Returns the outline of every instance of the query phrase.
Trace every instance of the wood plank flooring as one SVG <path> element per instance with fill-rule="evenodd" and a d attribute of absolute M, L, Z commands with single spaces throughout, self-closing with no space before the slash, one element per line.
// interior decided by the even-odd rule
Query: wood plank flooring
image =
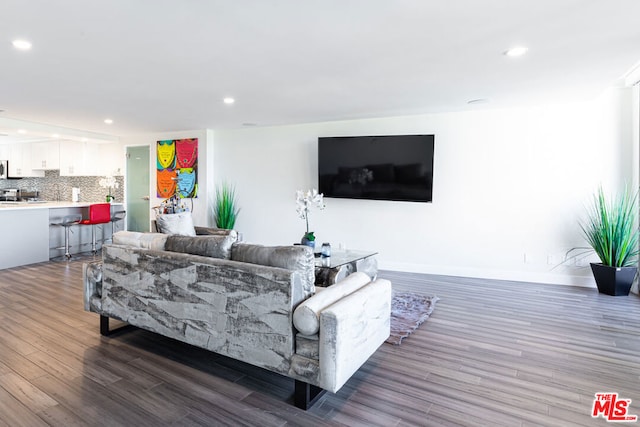
<path fill-rule="evenodd" d="M 51 262 L 0 271 L 0 426 L 324 426 L 589 426 L 609 424 L 603 419 L 590 417 L 595 392 L 618 392 L 621 398 L 632 399 L 630 414 L 640 415 L 640 298 L 600 296 L 594 289 L 389 272 L 380 273 L 391 280 L 395 289 L 437 295 L 441 298 L 429 320 L 399 346 L 383 345 L 337 394 L 327 394 L 307 413 L 292 406 L 293 380 L 138 329 L 105 338 L 99 335 L 98 315 L 82 311 L 81 259 L 69 262 Z"/>

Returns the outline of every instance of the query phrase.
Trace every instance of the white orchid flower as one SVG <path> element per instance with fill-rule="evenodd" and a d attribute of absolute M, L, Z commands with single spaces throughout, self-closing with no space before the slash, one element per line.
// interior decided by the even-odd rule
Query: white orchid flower
<path fill-rule="evenodd" d="M 318 193 L 316 188 L 305 191 L 299 190 L 296 191 L 296 211 L 301 219 L 305 219 L 307 234 L 309 234 L 308 220 L 308 216 L 310 211 L 310 206 L 315 206 L 321 210 L 325 208 L 325 206 L 322 193 Z"/>

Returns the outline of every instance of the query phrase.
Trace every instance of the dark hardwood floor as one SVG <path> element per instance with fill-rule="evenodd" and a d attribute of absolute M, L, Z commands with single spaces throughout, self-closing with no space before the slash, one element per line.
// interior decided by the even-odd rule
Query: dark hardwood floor
<path fill-rule="evenodd" d="M 293 380 L 138 329 L 108 337 L 100 337 L 98 315 L 82 311 L 81 260 L 68 262 L 53 262 L 0 271 L 0 426 L 144 426 L 177 425 L 318 426 L 326 425 L 367 426 L 453 425 L 474 426 L 580 426 L 609 425 L 604 419 L 590 417 L 595 392 L 618 392 L 621 398 L 632 399 L 630 413 L 640 415 L 640 297 L 609 297 L 584 288 L 386 272 L 380 274 L 393 282 L 395 289 L 438 295 L 441 299 L 429 320 L 400 346 L 383 345 L 336 395 L 328 393 L 307 413 L 292 406 Z"/>

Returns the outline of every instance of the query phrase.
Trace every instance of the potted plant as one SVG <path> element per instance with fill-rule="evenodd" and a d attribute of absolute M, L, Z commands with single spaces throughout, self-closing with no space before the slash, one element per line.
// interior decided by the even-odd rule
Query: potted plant
<path fill-rule="evenodd" d="M 216 190 L 216 200 L 213 209 L 214 218 L 217 227 L 221 229 L 233 229 L 240 210 L 237 206 L 235 198 L 235 187 L 224 181 Z"/>
<path fill-rule="evenodd" d="M 106 196 L 106 202 L 109 203 L 115 200 L 114 196 L 112 194 L 112 190 L 118 188 L 119 184 L 117 181 L 116 177 L 112 175 L 109 175 L 99 180 L 99 185 L 104 188 L 108 188 L 108 193 Z"/>
<path fill-rule="evenodd" d="M 322 210 L 325 207 L 323 199 L 323 194 L 318 192 L 316 189 L 312 189 L 305 192 L 299 189 L 296 193 L 296 203 L 297 207 L 296 210 L 300 218 L 305 220 L 306 226 L 306 231 L 301 240 L 301 244 L 315 248 L 315 236 L 313 231 L 309 231 L 309 225 L 308 218 L 311 206 L 315 205 L 317 207 Z"/>
<path fill-rule="evenodd" d="M 587 218 L 581 225 L 584 236 L 602 262 L 590 264 L 599 292 L 616 296 L 628 294 L 637 273 L 638 233 L 637 215 L 638 209 L 638 192 L 632 194 L 627 188 L 613 200 L 607 200 L 602 189 L 600 187 L 589 210 Z"/>

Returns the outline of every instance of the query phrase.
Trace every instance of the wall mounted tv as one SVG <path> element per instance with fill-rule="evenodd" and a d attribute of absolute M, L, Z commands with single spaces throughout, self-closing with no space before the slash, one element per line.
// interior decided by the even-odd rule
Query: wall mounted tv
<path fill-rule="evenodd" d="M 319 191 L 327 197 L 401 201 L 432 202 L 434 150 L 434 135 L 387 135 L 383 136 L 363 136 L 319 137 L 318 144 Z"/>

